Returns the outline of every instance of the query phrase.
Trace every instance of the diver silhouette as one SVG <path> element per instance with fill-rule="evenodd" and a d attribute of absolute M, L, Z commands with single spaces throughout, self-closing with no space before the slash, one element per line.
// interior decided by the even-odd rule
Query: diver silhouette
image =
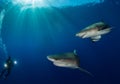
<path fill-rule="evenodd" d="M 9 55 L 8 58 L 5 63 L 4 66 L 4 68 L 0 74 L 0 78 L 3 77 L 4 79 L 5 80 L 10 74 L 13 67 L 16 63 L 16 61 L 13 61 L 11 57 Z"/>

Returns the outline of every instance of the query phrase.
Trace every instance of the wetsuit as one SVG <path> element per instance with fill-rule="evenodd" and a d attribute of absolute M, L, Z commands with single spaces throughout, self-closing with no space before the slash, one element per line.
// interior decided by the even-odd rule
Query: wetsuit
<path fill-rule="evenodd" d="M 6 63 L 6 65 L 2 71 L 0 75 L 0 79 L 2 77 L 4 77 L 5 80 L 9 75 L 11 72 L 12 67 L 13 69 L 14 64 L 10 56 L 6 61 L 5 65 Z"/>

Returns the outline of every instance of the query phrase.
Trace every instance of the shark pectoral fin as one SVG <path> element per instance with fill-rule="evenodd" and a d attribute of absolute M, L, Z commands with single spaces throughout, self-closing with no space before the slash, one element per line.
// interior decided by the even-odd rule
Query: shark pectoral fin
<path fill-rule="evenodd" d="M 90 39 L 94 42 L 99 41 L 101 38 L 100 34 L 99 36 L 90 37 L 92 38 Z"/>
<path fill-rule="evenodd" d="M 83 72 L 93 77 L 94 77 L 94 75 L 86 70 L 82 68 L 79 67 L 78 69 Z"/>

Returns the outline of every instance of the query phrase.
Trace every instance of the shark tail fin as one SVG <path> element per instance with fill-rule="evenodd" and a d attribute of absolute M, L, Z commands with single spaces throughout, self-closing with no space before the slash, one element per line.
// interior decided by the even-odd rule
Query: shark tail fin
<path fill-rule="evenodd" d="M 88 71 L 84 69 L 79 67 L 78 69 L 83 72 L 87 74 L 92 77 L 94 77 L 94 75 Z"/>

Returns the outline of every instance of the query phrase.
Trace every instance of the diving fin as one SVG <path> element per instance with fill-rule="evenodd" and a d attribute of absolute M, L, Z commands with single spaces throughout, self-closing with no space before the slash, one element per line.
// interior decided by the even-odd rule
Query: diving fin
<path fill-rule="evenodd" d="M 77 51 L 75 50 L 72 52 L 76 55 L 77 55 Z"/>

